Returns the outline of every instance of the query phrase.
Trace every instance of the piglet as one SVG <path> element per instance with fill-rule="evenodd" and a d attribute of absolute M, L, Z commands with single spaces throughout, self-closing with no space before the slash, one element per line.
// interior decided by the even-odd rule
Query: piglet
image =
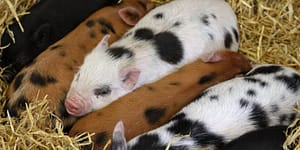
<path fill-rule="evenodd" d="M 5 67 L 12 64 L 12 66 L 6 70 L 3 75 L 10 82 L 17 73 L 25 66 L 31 63 L 33 59 L 39 55 L 42 52 L 49 46 L 66 35 L 68 33 L 71 31 L 87 17 L 97 10 L 102 8 L 106 6 L 113 5 L 117 4 L 118 0 L 42 0 L 34 6 L 29 10 L 30 14 L 21 17 L 20 21 L 24 29 L 24 32 L 22 32 L 17 22 L 16 22 L 8 27 L 13 31 L 14 35 L 15 41 L 12 40 L 8 32 L 5 32 L 1 40 L 1 46 L 9 44 L 9 47 L 3 50 L 3 51 L 0 63 L 0 67 Z"/>
<path fill-rule="evenodd" d="M 287 126 L 273 126 L 275 127 L 270 127 L 262 129 L 260 129 L 247 133 L 225 145 L 226 146 L 220 150 L 283 150 L 283 144 L 286 139 L 285 132 L 287 128 Z"/>
<path fill-rule="evenodd" d="M 207 148 L 212 150 L 221 149 L 227 143 L 248 132 L 268 127 L 281 125 L 285 126 L 291 123 L 295 119 L 296 115 L 295 108 L 300 101 L 300 74 L 294 70 L 290 68 L 278 65 L 268 64 L 263 65 L 259 65 L 255 67 L 243 77 L 238 77 L 221 83 L 209 88 L 197 96 L 194 100 L 175 115 L 169 122 L 158 128 L 138 136 L 132 139 L 126 144 L 119 141 L 125 138 L 113 137 L 113 147 L 118 147 L 119 150 L 163 150 L 167 148 L 172 149 L 192 149 Z M 122 135 L 122 123 L 118 123 L 114 134 Z M 130 130 L 137 127 L 137 124 L 133 126 L 125 123 L 125 126 Z"/>
<path fill-rule="evenodd" d="M 173 72 L 177 69 L 200 58 L 205 61 L 209 60 L 210 56 L 218 50 L 227 48 L 228 50 L 237 51 L 239 40 L 236 17 L 229 4 L 221 0 L 176 0 L 160 6 L 152 10 L 145 16 L 130 30 L 119 40 L 115 42 L 109 47 L 105 42 L 105 37 L 102 41 L 91 53 L 86 56 L 83 64 L 73 80 L 65 102 L 68 113 L 74 116 L 82 116 L 93 111 L 104 107 L 114 101 L 144 84 L 153 82 Z"/>
<path fill-rule="evenodd" d="M 251 67 L 247 59 L 242 55 L 238 53 L 225 50 L 220 52 L 219 52 L 212 58 L 220 60 L 220 62 L 210 63 L 204 63 L 199 60 L 193 63 L 187 65 L 177 71 L 154 83 L 145 85 L 126 95 L 108 106 L 91 113 L 83 117 L 76 122 L 70 131 L 69 135 L 74 136 L 86 132 L 95 133 L 96 135 L 92 137 L 95 145 L 95 149 L 102 149 L 112 135 L 114 125 L 121 119 L 130 129 L 126 130 L 126 138 L 129 139 L 152 129 L 156 128 L 165 123 L 176 113 L 183 107 L 189 103 L 198 93 L 211 86 L 217 83 L 231 78 L 240 73 L 249 71 Z"/>
<path fill-rule="evenodd" d="M 146 13 L 155 6 L 151 1 L 129 0 L 123 0 L 120 4 L 103 8 L 94 13 L 83 22 L 74 30 L 66 36 L 51 46 L 37 57 L 30 66 L 28 66 L 20 71 L 7 90 L 7 94 L 9 98 L 6 107 L 10 112 L 12 116 L 18 116 L 19 112 L 25 110 L 25 103 L 28 103 L 36 99 L 37 93 L 39 93 L 38 99 L 43 99 L 45 95 L 48 95 L 49 105 L 54 109 L 56 114 L 64 121 L 64 126 L 68 126 L 72 124 L 76 118 L 73 117 L 68 114 L 65 109 L 64 102 L 65 97 L 75 73 L 77 72 L 77 68 L 82 64 L 85 55 L 92 50 L 104 35 L 109 34 L 111 38 L 108 42 L 112 42 L 118 39 Z"/>

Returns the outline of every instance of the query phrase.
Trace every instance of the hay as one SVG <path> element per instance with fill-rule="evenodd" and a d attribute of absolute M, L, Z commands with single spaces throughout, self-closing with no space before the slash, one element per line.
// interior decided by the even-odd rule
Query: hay
<path fill-rule="evenodd" d="M 300 0 L 266 0 L 262 1 L 256 0 L 226 0 L 230 3 L 237 15 L 239 23 L 241 44 L 240 45 L 240 52 L 246 55 L 253 63 L 258 64 L 268 63 L 281 64 L 295 69 L 300 71 Z M 55 123 L 53 127 L 49 127 L 52 121 L 49 116 L 56 118 L 49 110 L 46 98 L 37 103 L 33 103 L 28 106 L 26 111 L 23 112 L 20 119 L 16 119 L 8 117 L 1 117 L 0 120 L 0 149 L 78 149 L 82 146 L 91 144 L 91 134 L 86 133 L 73 138 L 66 136 L 62 131 L 61 121 L 55 118 Z M 13 19 L 28 14 L 28 9 L 39 2 L 39 0 L 0 0 L 0 41 L 4 32 L 8 32 L 13 39 L 13 33 L 8 26 L 18 19 Z M 299 149 L 299 136 L 300 120 L 290 125 L 288 136 L 284 146 L 286 150 L 293 146 Z M 8 86 L 1 76 L 4 70 L 0 68 L 0 107 L 1 111 L 6 101 L 4 94 Z M 161 4 L 172 0 L 151 0 Z M 0 50 L 9 45 L 2 45 L 0 42 Z M 20 24 L 18 25 L 22 28 Z"/>
<path fill-rule="evenodd" d="M 227 0 L 232 6 L 238 17 L 240 32 L 241 33 L 240 38 L 241 38 L 240 51 L 247 56 L 253 63 L 260 64 L 268 63 L 281 64 L 290 67 L 294 68 L 300 72 L 300 8 L 300 1 L 296 0 L 266 0 L 262 1 L 256 0 Z"/>
<path fill-rule="evenodd" d="M 19 18 L 30 13 L 26 11 L 40 1 L 38 0 L 0 0 L 0 17 L 1 15 L 0 22 L 0 49 L 3 49 L 9 45 L 3 46 L 1 43 L 1 39 L 4 32 L 8 32 L 10 36 L 13 40 L 15 42 L 14 36 L 13 32 L 9 29 L 9 25 L 13 24 L 15 21 L 16 20 L 22 32 L 24 30 L 20 22 Z"/>
<path fill-rule="evenodd" d="M 300 148 L 300 118 L 297 119 L 289 126 L 287 131 L 286 132 L 287 138 L 283 145 L 283 148 L 286 150 L 292 150 L 290 149 L 299 150 Z M 297 112 L 300 113 L 300 108 L 299 109 L 298 107 Z"/>
<path fill-rule="evenodd" d="M 61 120 L 56 117 L 49 109 L 46 97 L 42 100 L 36 101 L 38 103 L 31 103 L 28 107 L 26 104 L 26 111 L 22 112 L 19 119 L 9 117 L 11 116 L 7 112 L 7 117 L 0 119 L 1 126 L 0 127 L 0 139 L 1 143 L 0 146 L 4 149 L 39 149 L 70 150 L 74 150 L 78 149 L 82 146 L 86 145 L 90 145 L 92 143 L 91 138 L 91 134 L 86 133 L 73 138 L 65 135 L 62 130 Z"/>

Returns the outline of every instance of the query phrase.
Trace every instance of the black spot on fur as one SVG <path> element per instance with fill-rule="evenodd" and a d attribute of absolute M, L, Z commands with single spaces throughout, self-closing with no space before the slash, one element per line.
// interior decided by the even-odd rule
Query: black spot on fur
<path fill-rule="evenodd" d="M 105 28 L 109 30 L 113 33 L 115 34 L 116 32 L 114 28 L 111 23 L 106 20 L 107 19 L 101 18 L 98 20 L 98 23 L 104 27 Z"/>
<path fill-rule="evenodd" d="M 257 128 L 262 128 L 267 127 L 269 123 L 269 118 L 268 120 L 267 114 L 259 104 L 255 103 L 252 106 L 252 110 L 250 114 L 250 118 L 249 119 L 253 121 L 255 126 L 259 127 Z"/>
<path fill-rule="evenodd" d="M 236 42 L 240 41 L 239 40 L 239 36 L 237 30 L 233 27 L 232 26 L 232 30 L 234 34 Z"/>
<path fill-rule="evenodd" d="M 197 96 L 195 97 L 193 101 L 195 101 L 199 100 L 203 97 L 207 95 L 209 92 L 209 90 L 206 90 L 202 92 Z"/>
<path fill-rule="evenodd" d="M 180 85 L 180 82 L 173 82 L 169 83 L 169 85 L 176 86 Z"/>
<path fill-rule="evenodd" d="M 95 32 L 91 31 L 89 33 L 90 38 L 95 38 L 96 36 Z"/>
<path fill-rule="evenodd" d="M 177 36 L 170 32 L 161 32 L 154 37 L 154 43 L 156 47 L 158 55 L 159 55 L 160 59 L 167 62 L 171 64 L 176 64 L 180 62 L 183 58 L 183 49 L 181 41 L 179 40 Z"/>
<path fill-rule="evenodd" d="M 147 86 L 147 89 L 150 91 L 155 91 L 155 88 L 151 86 Z"/>
<path fill-rule="evenodd" d="M 139 40 L 148 40 L 152 39 L 154 35 L 151 29 L 145 28 L 140 28 L 142 29 L 137 29 L 135 32 L 134 37 Z"/>
<path fill-rule="evenodd" d="M 219 97 L 217 95 L 213 95 L 211 96 L 210 97 L 210 101 L 215 101 L 219 100 Z"/>
<path fill-rule="evenodd" d="M 62 47 L 62 45 L 58 44 L 56 45 L 55 45 L 51 47 L 50 46 L 50 50 L 54 50 Z"/>
<path fill-rule="evenodd" d="M 107 139 L 107 133 L 105 132 L 99 132 L 101 133 L 96 133 L 95 136 L 95 144 L 101 145 L 106 143 L 104 143 Z"/>
<path fill-rule="evenodd" d="M 18 77 L 17 75 L 15 80 L 13 86 L 14 91 L 15 91 L 19 88 L 22 83 L 23 79 L 25 75 L 26 74 L 22 73 L 18 75 Z"/>
<path fill-rule="evenodd" d="M 173 26 L 176 26 L 174 27 L 181 25 L 182 23 L 178 21 L 176 21 Z"/>
<path fill-rule="evenodd" d="M 106 28 L 101 28 L 101 31 L 100 32 L 105 35 L 106 34 L 110 33 L 109 32 Z"/>
<path fill-rule="evenodd" d="M 197 142 L 197 145 L 200 145 L 204 147 L 212 145 L 215 145 L 216 147 L 216 149 L 218 149 L 224 146 L 225 144 L 224 138 L 222 136 L 215 134 L 211 132 L 205 127 L 204 123 L 198 122 L 194 122 L 192 128 L 190 136 Z"/>
<path fill-rule="evenodd" d="M 275 104 L 274 104 L 272 105 L 271 106 L 271 113 L 275 113 L 279 111 L 279 106 Z"/>
<path fill-rule="evenodd" d="M 185 135 L 190 134 L 190 137 L 194 139 L 197 143 L 198 144 L 204 147 L 212 144 L 217 146 L 215 147 L 219 148 L 222 147 L 224 145 L 224 141 L 223 137 L 217 135 L 208 131 L 204 124 L 199 122 L 194 122 L 190 120 L 186 119 L 176 120 L 169 128 L 166 129 L 170 132 L 176 135 Z"/>
<path fill-rule="evenodd" d="M 243 99 L 240 99 L 239 103 L 241 108 L 248 107 L 249 103 L 249 101 L 242 98 Z"/>
<path fill-rule="evenodd" d="M 131 150 L 165 150 L 166 148 L 167 147 L 160 144 L 159 143 L 160 140 L 158 135 L 156 134 L 146 134 L 141 136 L 138 139 L 136 144 L 129 148 Z"/>
<path fill-rule="evenodd" d="M 127 33 L 122 37 L 124 38 L 128 37 L 133 34 L 133 32 L 129 32 Z"/>
<path fill-rule="evenodd" d="M 246 74 L 246 76 L 252 76 L 258 74 L 270 74 L 278 72 L 282 70 L 282 67 L 274 65 L 269 65 L 271 66 L 262 66 L 255 69 Z"/>
<path fill-rule="evenodd" d="M 208 26 L 210 24 L 209 20 L 209 16 L 207 15 L 203 15 L 201 18 L 201 20 L 204 24 Z"/>
<path fill-rule="evenodd" d="M 163 13 L 158 13 L 154 15 L 154 18 L 157 19 L 162 19 L 164 17 Z"/>
<path fill-rule="evenodd" d="M 172 118 L 170 121 L 178 121 L 184 119 L 186 115 L 184 114 L 186 113 L 181 112 L 177 114 L 173 117 Z"/>
<path fill-rule="evenodd" d="M 59 54 L 61 57 L 65 57 L 66 56 L 66 52 L 64 51 L 60 51 Z"/>
<path fill-rule="evenodd" d="M 21 95 L 16 101 L 17 108 L 19 108 L 25 110 L 26 108 L 26 103 L 28 103 L 28 99 L 23 95 Z"/>
<path fill-rule="evenodd" d="M 90 28 L 94 26 L 95 25 L 95 21 L 94 20 L 90 20 L 86 22 L 86 26 Z"/>
<path fill-rule="evenodd" d="M 204 84 L 208 83 L 216 78 L 216 73 L 214 72 L 212 72 L 208 74 L 203 76 L 203 78 L 202 76 L 198 82 L 198 84 Z"/>
<path fill-rule="evenodd" d="M 280 75 L 275 77 L 275 79 L 280 81 L 284 83 L 288 88 L 289 89 L 293 92 L 295 92 L 299 90 L 300 86 L 300 76 L 298 74 L 294 73 L 293 73 L 291 77 L 284 75 Z"/>
<path fill-rule="evenodd" d="M 247 95 L 251 97 L 256 96 L 256 92 L 252 89 L 250 89 L 247 91 Z"/>
<path fill-rule="evenodd" d="M 250 77 L 245 77 L 244 80 L 251 83 L 259 83 L 261 87 L 264 87 L 268 85 L 266 82 L 259 79 L 254 78 Z"/>
<path fill-rule="evenodd" d="M 149 108 L 145 110 L 144 114 L 148 123 L 153 124 L 157 123 L 161 117 L 163 117 L 166 111 L 166 108 Z"/>
<path fill-rule="evenodd" d="M 209 36 L 211 40 L 214 40 L 214 36 L 212 34 L 208 33 L 208 37 Z"/>
<path fill-rule="evenodd" d="M 211 14 L 211 15 L 214 19 L 218 19 L 217 18 L 215 14 Z"/>
<path fill-rule="evenodd" d="M 133 52 L 128 49 L 127 49 L 123 47 L 113 47 L 108 49 L 107 48 L 106 52 L 115 59 L 118 59 L 125 55 L 128 57 L 126 58 L 129 58 L 133 56 L 134 54 Z"/>
<path fill-rule="evenodd" d="M 224 38 L 224 42 L 225 48 L 230 49 L 231 46 L 233 41 L 232 39 L 232 35 L 227 31 L 225 34 Z"/>
<path fill-rule="evenodd" d="M 174 134 L 185 135 L 189 134 L 191 131 L 193 124 L 194 123 L 190 120 L 186 119 L 181 119 L 183 120 L 178 120 L 173 123 L 169 128 L 167 128 L 168 131 Z"/>
<path fill-rule="evenodd" d="M 48 75 L 47 77 L 42 76 L 39 72 L 35 71 L 33 71 L 30 77 L 30 81 L 33 85 L 40 86 L 45 86 L 50 83 L 56 83 L 57 81 L 56 79 Z"/>

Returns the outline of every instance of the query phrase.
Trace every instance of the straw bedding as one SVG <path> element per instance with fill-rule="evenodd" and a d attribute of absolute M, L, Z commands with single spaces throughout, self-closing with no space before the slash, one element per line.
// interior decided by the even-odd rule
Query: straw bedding
<path fill-rule="evenodd" d="M 244 54 L 250 59 L 253 64 L 270 63 L 280 64 L 291 67 L 300 72 L 300 0 L 266 0 L 262 1 L 258 0 L 227 0 L 231 5 L 237 15 L 239 22 L 241 44 L 240 45 L 240 52 Z M 68 137 L 62 131 L 61 121 L 54 115 L 50 111 L 47 106 L 47 96 L 42 100 L 38 100 L 38 102 L 30 104 L 22 114 L 20 119 L 11 118 L 6 112 L 1 112 L 0 123 L 0 149 L 78 149 L 84 145 L 92 144 L 90 137 L 94 134 L 86 133 L 74 138 Z M 13 33 L 9 29 L 9 25 L 17 21 L 22 30 L 22 26 L 18 19 L 24 15 L 30 15 L 28 9 L 39 2 L 39 0 L 0 0 L 0 40 L 3 32 L 9 32 L 13 39 Z M 300 150 L 300 119 L 293 122 L 287 131 L 287 139 L 284 145 L 284 149 L 293 149 Z M 4 93 L 8 86 L 1 76 L 4 68 L 0 68 L 0 110 L 2 110 L 6 100 Z M 164 3 L 171 0 L 152 0 L 159 3 Z M 10 46 L 0 44 L 0 49 Z M 56 122 L 54 126 L 49 126 L 52 122 Z"/>

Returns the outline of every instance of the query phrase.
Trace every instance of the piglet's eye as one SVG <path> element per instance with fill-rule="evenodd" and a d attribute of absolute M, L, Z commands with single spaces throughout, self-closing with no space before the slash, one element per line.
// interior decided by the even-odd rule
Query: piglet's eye
<path fill-rule="evenodd" d="M 110 87 L 106 85 L 107 86 L 101 86 L 103 87 L 94 89 L 94 94 L 98 97 L 99 96 L 103 96 L 107 95 L 111 93 L 111 91 Z"/>

